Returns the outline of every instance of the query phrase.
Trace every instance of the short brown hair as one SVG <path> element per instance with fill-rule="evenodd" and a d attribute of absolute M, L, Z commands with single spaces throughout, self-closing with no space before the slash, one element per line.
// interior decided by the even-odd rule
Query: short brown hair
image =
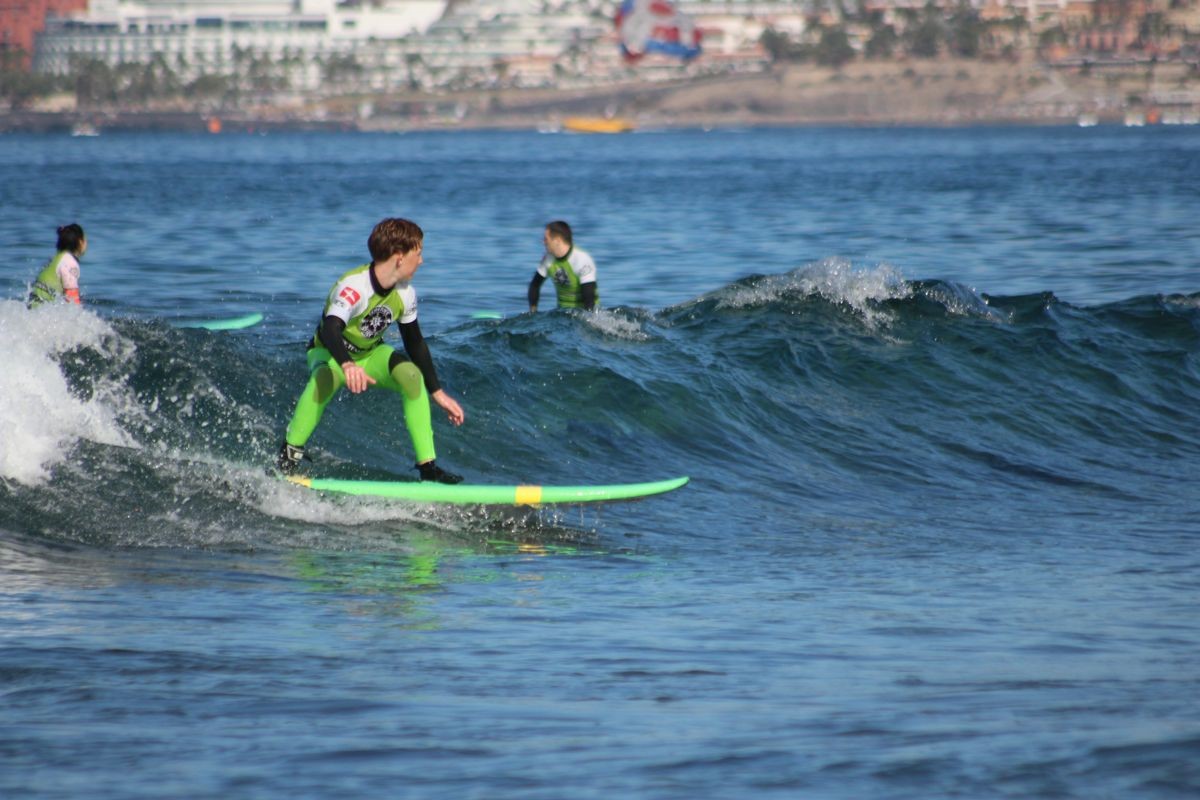
<path fill-rule="evenodd" d="M 368 247 L 373 260 L 378 262 L 383 261 L 398 253 L 402 255 L 422 246 L 423 238 L 423 231 L 415 222 L 401 218 L 386 218 L 379 222 L 372 231 L 368 240 Z"/>
<path fill-rule="evenodd" d="M 556 220 L 546 224 L 546 231 L 552 235 L 560 239 L 568 245 L 573 245 L 573 241 L 572 230 L 567 222 L 560 220 Z"/>

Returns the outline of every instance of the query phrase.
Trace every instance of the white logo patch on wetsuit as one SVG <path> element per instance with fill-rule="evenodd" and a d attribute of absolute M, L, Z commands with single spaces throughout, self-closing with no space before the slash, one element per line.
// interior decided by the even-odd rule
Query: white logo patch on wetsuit
<path fill-rule="evenodd" d="M 393 315 L 391 310 L 386 304 L 380 304 L 371 309 L 362 319 L 359 325 L 362 335 L 368 338 L 373 338 L 383 333 L 393 321 Z"/>

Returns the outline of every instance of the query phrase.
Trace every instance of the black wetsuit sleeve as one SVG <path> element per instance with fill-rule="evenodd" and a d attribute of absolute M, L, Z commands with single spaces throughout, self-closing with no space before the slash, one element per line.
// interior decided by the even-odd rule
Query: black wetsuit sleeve
<path fill-rule="evenodd" d="M 351 356 L 344 343 L 342 334 L 345 328 L 345 322 L 336 316 L 331 315 L 324 317 L 317 336 L 339 365 L 352 360 Z"/>
<path fill-rule="evenodd" d="M 535 271 L 528 288 L 528 302 L 531 307 L 537 305 L 540 297 L 540 290 L 542 283 L 547 279 Z"/>
<path fill-rule="evenodd" d="M 588 282 L 580 285 L 580 297 L 583 308 L 589 310 L 594 308 L 596 300 L 596 282 Z"/>
<path fill-rule="evenodd" d="M 441 388 L 428 346 L 421 332 L 418 321 L 414 320 L 410 323 L 400 323 L 399 327 L 405 350 L 409 357 L 422 374 L 427 392 L 431 394 L 437 391 Z"/>

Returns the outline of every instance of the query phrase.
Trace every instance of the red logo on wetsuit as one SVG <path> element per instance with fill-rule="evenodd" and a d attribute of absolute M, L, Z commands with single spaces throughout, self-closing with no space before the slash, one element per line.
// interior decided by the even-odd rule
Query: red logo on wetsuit
<path fill-rule="evenodd" d="M 347 301 L 352 306 L 359 302 L 361 297 L 360 293 L 355 290 L 351 287 L 347 286 L 339 293 L 339 297 Z"/>

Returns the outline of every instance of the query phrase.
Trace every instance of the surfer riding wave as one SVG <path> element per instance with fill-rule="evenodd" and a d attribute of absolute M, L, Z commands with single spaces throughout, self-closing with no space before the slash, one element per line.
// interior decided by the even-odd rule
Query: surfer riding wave
<path fill-rule="evenodd" d="M 321 322 L 308 346 L 307 357 L 310 378 L 299 398 L 275 463 L 286 476 L 296 473 L 304 456 L 304 447 L 318 425 L 327 406 L 343 385 L 356 395 L 373 386 L 381 386 L 400 394 L 421 481 L 461 483 L 462 477 L 437 466 L 431 418 L 430 400 L 443 409 L 454 426 L 462 425 L 466 417 L 459 403 L 441 387 L 429 349 L 417 321 L 417 294 L 410 282 L 423 261 L 423 230 L 409 219 L 387 218 L 376 224 L 367 243 L 373 262 L 349 270 L 339 278 L 328 295 Z M 383 334 L 393 321 L 397 322 L 407 357 L 382 342 Z"/>

